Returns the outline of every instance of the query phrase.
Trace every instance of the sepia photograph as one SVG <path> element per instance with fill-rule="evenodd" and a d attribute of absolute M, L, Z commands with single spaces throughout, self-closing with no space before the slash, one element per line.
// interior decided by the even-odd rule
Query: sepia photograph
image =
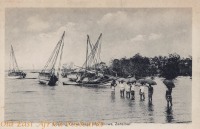
<path fill-rule="evenodd" d="M 86 122 L 97 121 L 102 122 L 106 125 L 129 125 L 133 123 L 153 123 L 168 124 L 177 123 L 179 124 L 192 123 L 192 64 L 193 60 L 192 49 L 192 8 L 5 8 L 5 55 L 4 59 L 5 65 L 5 82 L 4 117 L 5 121 L 29 121 L 37 123 L 43 120 L 59 122 Z"/>

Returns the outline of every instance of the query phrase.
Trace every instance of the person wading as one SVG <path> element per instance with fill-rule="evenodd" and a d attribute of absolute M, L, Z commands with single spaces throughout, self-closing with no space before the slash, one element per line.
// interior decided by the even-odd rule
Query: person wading
<path fill-rule="evenodd" d="M 120 86 L 120 93 L 121 97 L 124 97 L 124 93 L 125 89 L 123 82 L 125 81 L 121 80 L 123 81 L 119 82 Z"/>
<path fill-rule="evenodd" d="M 148 95 L 149 103 L 152 103 L 152 98 L 154 89 L 153 88 L 149 83 L 148 90 Z"/>
<path fill-rule="evenodd" d="M 167 107 L 169 107 L 169 103 L 171 107 L 173 105 L 172 102 L 172 94 L 171 96 L 172 92 L 172 88 L 168 87 L 167 86 L 166 95 L 165 95 L 167 102 Z"/>
<path fill-rule="evenodd" d="M 127 84 L 126 82 L 124 83 L 126 90 L 126 97 L 129 98 L 130 98 L 130 86 L 127 81 Z"/>
<path fill-rule="evenodd" d="M 112 91 L 115 91 L 115 88 L 117 85 L 116 81 L 113 79 L 111 83 L 111 87 Z"/>
<path fill-rule="evenodd" d="M 135 100 L 135 83 L 137 82 L 132 82 L 134 83 L 130 83 L 131 98 L 133 100 Z"/>
<path fill-rule="evenodd" d="M 139 91 L 140 96 L 140 100 L 145 100 L 145 94 L 144 87 L 145 89 L 144 84 L 144 82 L 140 87 L 140 93 Z"/>

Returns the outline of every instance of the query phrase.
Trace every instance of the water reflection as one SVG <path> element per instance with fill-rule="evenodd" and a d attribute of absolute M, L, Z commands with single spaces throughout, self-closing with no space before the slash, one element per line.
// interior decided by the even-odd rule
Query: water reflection
<path fill-rule="evenodd" d="M 130 99 L 130 102 L 129 100 L 128 106 L 132 108 L 134 105 L 134 101 Z"/>
<path fill-rule="evenodd" d="M 154 99 L 152 103 L 148 103 L 148 95 L 145 101 L 140 101 L 139 91 L 139 87 L 135 87 L 135 101 L 128 98 L 120 98 L 120 87 L 116 87 L 115 91 L 114 93 L 110 87 L 102 88 L 87 87 L 81 86 L 67 85 L 63 86 L 61 85 L 53 87 L 38 84 L 38 81 L 33 80 L 29 79 L 21 80 L 6 80 L 5 97 L 5 120 L 20 120 L 33 121 L 37 122 L 44 119 L 50 120 L 63 121 L 78 121 L 82 120 L 85 121 L 100 120 L 104 119 L 105 123 L 113 122 L 140 123 L 158 123 L 191 122 L 191 80 L 184 78 L 180 78 L 177 83 L 177 87 L 173 89 L 173 97 L 174 99 L 173 112 L 171 108 L 167 108 L 167 105 L 165 97 L 165 92 L 166 88 L 163 84 L 162 80 L 158 77 L 157 82 L 159 86 L 155 89 Z M 22 103 L 25 106 L 21 106 Z"/>
<path fill-rule="evenodd" d="M 115 100 L 115 91 L 111 91 L 111 102 L 113 102 L 114 104 Z"/>
<path fill-rule="evenodd" d="M 125 97 L 124 96 L 120 96 L 121 99 L 125 99 Z"/>
<path fill-rule="evenodd" d="M 166 118 L 166 122 L 169 123 L 173 122 L 174 119 L 172 107 L 168 107 L 167 105 L 165 113 Z"/>
<path fill-rule="evenodd" d="M 55 87 L 54 86 L 49 89 L 51 90 L 55 90 Z"/>
<path fill-rule="evenodd" d="M 153 123 L 155 122 L 154 119 L 154 106 L 151 101 L 150 103 L 149 101 L 148 106 L 148 110 L 149 114 L 148 112 L 149 120 L 152 124 Z"/>
<path fill-rule="evenodd" d="M 150 103 L 149 101 L 148 106 L 148 110 L 149 112 L 153 112 L 154 110 L 154 106 L 151 101 Z"/>
<path fill-rule="evenodd" d="M 148 105 L 145 105 L 145 101 L 141 100 L 140 99 L 139 106 L 140 110 L 146 112 L 147 111 L 146 107 L 147 108 L 146 106 Z"/>

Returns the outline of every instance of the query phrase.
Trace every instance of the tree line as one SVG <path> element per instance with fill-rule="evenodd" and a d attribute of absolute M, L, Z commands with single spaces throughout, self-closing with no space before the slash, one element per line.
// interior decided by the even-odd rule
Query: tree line
<path fill-rule="evenodd" d="M 106 66 L 104 62 L 99 63 L 104 67 L 101 70 L 106 74 L 112 75 L 113 76 L 124 77 L 133 76 L 137 78 L 149 76 L 158 76 L 163 77 L 167 79 L 173 79 L 177 77 L 178 76 L 192 76 L 192 56 L 190 56 L 186 58 L 181 58 L 180 55 L 176 54 L 177 53 L 171 54 L 170 54 L 167 56 L 156 56 L 152 58 L 147 57 L 143 56 L 138 53 L 133 56 L 134 57 L 129 58 L 113 59 L 110 66 Z"/>

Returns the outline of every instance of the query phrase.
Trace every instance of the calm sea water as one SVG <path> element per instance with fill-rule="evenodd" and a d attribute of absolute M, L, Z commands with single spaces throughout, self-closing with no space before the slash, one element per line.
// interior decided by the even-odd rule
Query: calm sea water
<path fill-rule="evenodd" d="M 147 87 L 146 90 L 146 101 L 140 101 L 139 94 L 139 87 L 136 87 L 136 99 L 132 100 L 125 98 L 120 98 L 119 87 L 116 87 L 115 93 L 114 95 L 109 86 L 100 88 L 84 87 L 68 85 L 62 85 L 61 82 L 58 86 L 52 87 L 38 84 L 38 79 L 10 79 L 6 78 L 5 89 L 5 120 L 22 121 L 27 121 L 38 122 L 43 120 L 54 121 L 86 121 L 101 121 L 107 123 L 119 122 L 132 123 L 186 123 L 191 122 L 191 98 L 192 80 L 188 77 L 178 77 L 175 83 L 176 86 L 173 90 L 173 107 L 170 109 L 167 108 L 167 104 L 165 98 L 165 94 L 166 88 L 162 82 L 162 78 L 154 78 L 158 85 L 154 86 L 153 103 L 152 105 L 148 104 L 147 93 Z M 28 73 L 27 78 L 38 77 L 37 73 Z"/>

